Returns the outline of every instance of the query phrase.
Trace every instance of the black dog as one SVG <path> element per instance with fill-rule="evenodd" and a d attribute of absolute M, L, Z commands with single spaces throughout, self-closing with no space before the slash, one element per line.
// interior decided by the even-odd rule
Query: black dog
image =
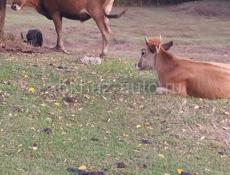
<path fill-rule="evenodd" d="M 29 30 L 26 35 L 26 40 L 24 37 L 22 33 L 21 32 L 21 36 L 24 42 L 28 43 L 35 47 L 41 47 L 43 44 L 43 36 L 41 31 L 37 29 L 31 29 L 33 30 Z"/>

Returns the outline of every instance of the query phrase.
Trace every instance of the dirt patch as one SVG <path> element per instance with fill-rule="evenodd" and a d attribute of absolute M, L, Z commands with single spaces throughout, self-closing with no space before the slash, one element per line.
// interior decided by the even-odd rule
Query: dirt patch
<path fill-rule="evenodd" d="M 185 57 L 190 58 L 195 60 L 204 61 L 210 61 L 217 62 L 228 63 L 229 65 L 230 61 L 229 57 L 230 53 L 229 46 L 225 46 L 209 45 L 208 46 L 202 45 L 193 45 L 191 46 L 177 45 L 172 52 L 173 53 L 178 56 L 181 57 Z"/>
<path fill-rule="evenodd" d="M 31 45 L 24 42 L 20 39 L 15 37 L 15 36 L 7 34 L 5 39 L 1 41 L 0 42 L 0 53 L 30 53 L 28 54 L 37 53 L 45 53 L 52 52 L 52 49 L 47 47 L 34 47 Z"/>
<path fill-rule="evenodd" d="M 157 35 L 161 33 L 165 40 L 171 40 L 175 41 L 175 47 L 173 47 L 172 52 L 179 56 L 193 58 L 196 60 L 224 62 L 229 63 L 229 38 L 230 34 L 228 29 L 230 24 L 226 19 L 210 20 L 210 18 L 203 18 L 199 20 L 199 25 L 197 25 L 197 16 L 191 15 L 188 19 L 184 17 L 184 13 L 196 14 L 194 15 L 216 16 L 220 15 L 225 16 L 230 15 L 229 6 L 230 8 L 230 2 L 223 1 L 219 2 L 215 1 L 213 2 L 204 1 L 193 3 L 186 3 L 174 6 L 158 8 L 137 8 L 130 7 L 128 12 L 122 19 L 116 20 L 111 20 L 111 28 L 113 32 L 109 42 L 109 51 L 108 56 L 112 58 L 131 58 L 138 59 L 140 54 L 140 49 L 145 47 L 144 36 Z M 42 16 L 38 14 L 32 9 L 23 11 L 23 15 L 12 12 L 9 8 L 7 18 L 6 31 L 15 35 L 17 39 L 0 45 L 0 52 L 6 53 L 8 52 L 17 54 L 28 53 L 47 53 L 54 52 L 53 48 L 56 44 L 57 37 L 52 21 L 46 21 Z M 63 29 L 63 38 L 65 49 L 70 52 L 72 56 L 79 58 L 86 56 L 98 56 L 101 50 L 102 38 L 98 29 L 93 20 L 83 23 L 79 23 L 78 21 L 64 20 Z M 26 32 L 30 29 L 36 29 L 42 30 L 44 38 L 44 45 L 40 48 L 35 48 L 21 41 L 20 36 L 21 32 Z M 20 18 L 24 18 L 24 24 L 20 28 L 18 22 Z M 120 11 L 124 8 L 115 8 L 116 10 Z M 218 30 L 214 27 L 218 25 Z M 39 22 L 36 23 L 37 18 Z"/>
<path fill-rule="evenodd" d="M 180 4 L 169 8 L 171 11 L 180 12 L 184 12 L 188 14 L 201 16 L 216 17 L 230 17 L 230 2 L 226 1 L 219 2 L 217 1 L 212 2 L 206 1 L 198 2 L 192 2 Z"/>

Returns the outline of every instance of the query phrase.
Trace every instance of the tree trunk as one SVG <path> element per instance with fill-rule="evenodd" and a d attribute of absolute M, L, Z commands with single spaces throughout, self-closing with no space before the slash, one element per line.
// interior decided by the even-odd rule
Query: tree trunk
<path fill-rule="evenodd" d="M 4 28 L 5 20 L 6 6 L 6 1 L 8 0 L 0 0 L 0 38 L 2 38 L 4 33 Z"/>

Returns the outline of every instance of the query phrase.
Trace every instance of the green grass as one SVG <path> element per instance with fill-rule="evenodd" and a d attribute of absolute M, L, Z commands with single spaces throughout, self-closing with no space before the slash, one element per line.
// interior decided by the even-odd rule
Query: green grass
<path fill-rule="evenodd" d="M 211 119 L 222 120 L 230 118 L 222 112 L 229 111 L 229 104 L 227 100 L 215 101 L 209 101 L 190 98 L 186 99 L 178 97 L 154 95 L 153 90 L 145 87 L 156 81 L 152 73 L 148 72 L 141 73 L 136 71 L 130 61 L 111 59 L 98 66 L 82 66 L 78 71 L 72 72 L 61 70 L 47 64 L 42 66 L 33 66 L 29 63 L 13 64 L 9 61 L 0 59 L 0 77 L 1 97 L 0 106 L 1 116 L 0 120 L 1 126 L 0 140 L 1 152 L 1 174 L 69 174 L 66 170 L 69 166 L 77 167 L 81 164 L 85 164 L 89 169 L 105 171 L 109 174 L 171 174 L 176 174 L 176 169 L 181 167 L 188 171 L 203 174 L 229 174 L 229 152 L 225 151 L 226 156 L 222 157 L 217 152 L 229 149 L 223 142 L 213 139 L 210 133 L 212 126 Z M 78 102 L 73 106 L 66 104 L 63 99 L 66 96 L 75 96 Z M 118 161 L 127 163 L 127 168 L 121 169 L 115 168 Z M 49 135 L 41 131 L 45 128 L 51 128 L 53 133 Z M 141 144 L 141 139 L 147 139 L 153 144 L 147 145 Z M 32 86 L 37 90 L 33 93 L 28 92 L 28 88 Z M 194 110 L 195 105 L 203 106 L 202 108 Z M 32 149 L 34 144 L 38 145 L 36 150 Z M 202 130 L 197 126 L 202 126 L 207 129 Z M 211 113 L 213 108 L 217 108 L 215 112 Z M 81 65 L 75 64 L 76 69 Z M 54 104 L 58 102 L 60 106 Z M 159 155 L 163 154 L 164 158 Z M 201 139 L 205 135 L 205 139 Z"/>

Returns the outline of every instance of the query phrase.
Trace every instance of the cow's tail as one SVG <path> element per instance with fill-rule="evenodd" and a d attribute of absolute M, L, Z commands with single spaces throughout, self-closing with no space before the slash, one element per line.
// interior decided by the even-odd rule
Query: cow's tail
<path fill-rule="evenodd" d="M 106 17 L 110 19 L 114 19 L 119 18 L 125 14 L 128 9 L 127 7 L 125 10 L 124 10 L 119 14 L 105 14 Z"/>

